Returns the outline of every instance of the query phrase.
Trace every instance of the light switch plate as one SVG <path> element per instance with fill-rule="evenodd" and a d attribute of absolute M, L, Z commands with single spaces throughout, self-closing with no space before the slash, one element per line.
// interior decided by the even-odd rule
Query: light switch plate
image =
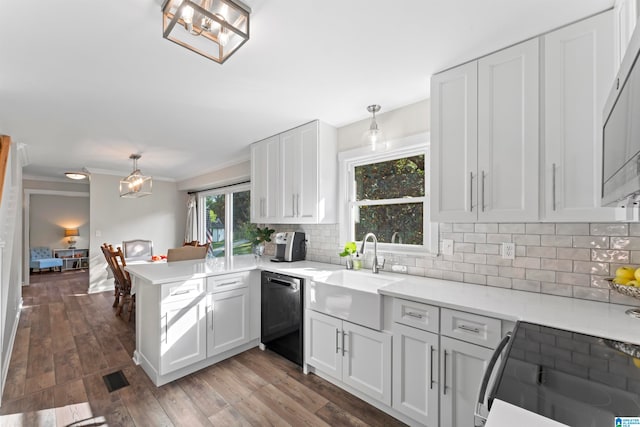
<path fill-rule="evenodd" d="M 454 240 L 450 239 L 443 239 L 442 242 L 442 253 L 445 255 L 453 255 Z"/>

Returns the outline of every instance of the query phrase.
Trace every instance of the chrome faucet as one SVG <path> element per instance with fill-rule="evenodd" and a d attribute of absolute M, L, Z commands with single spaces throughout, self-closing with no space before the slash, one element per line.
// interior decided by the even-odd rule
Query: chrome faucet
<path fill-rule="evenodd" d="M 378 264 L 377 249 L 377 238 L 374 233 L 369 232 L 364 236 L 361 247 L 360 252 L 363 255 L 365 251 L 365 244 L 369 238 L 369 237 L 373 237 L 374 247 L 374 254 L 372 268 L 372 272 L 376 274 L 379 272 L 379 268 L 384 266 L 384 262 L 380 265 Z"/>

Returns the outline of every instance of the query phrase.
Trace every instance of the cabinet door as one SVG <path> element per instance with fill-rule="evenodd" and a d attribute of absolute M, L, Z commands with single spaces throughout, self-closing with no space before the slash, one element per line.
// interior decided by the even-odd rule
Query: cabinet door
<path fill-rule="evenodd" d="M 438 353 L 438 336 L 432 333 L 395 323 L 393 327 L 393 408 L 426 426 L 436 426 L 438 422 Z"/>
<path fill-rule="evenodd" d="M 539 217 L 538 207 L 539 189 L 538 181 L 539 153 L 539 100 L 538 39 L 533 39 L 479 59 L 478 65 L 478 220 L 483 221 L 536 221 Z"/>
<path fill-rule="evenodd" d="M 312 122 L 281 134 L 280 158 L 281 162 L 281 189 L 282 199 L 280 205 L 283 218 L 296 223 L 312 223 L 317 221 L 318 187 L 318 122 Z"/>
<path fill-rule="evenodd" d="M 291 223 L 296 216 L 296 197 L 299 191 L 298 179 L 300 174 L 301 142 L 301 132 L 296 128 L 280 134 L 280 154 L 281 176 L 279 184 L 281 197 L 279 205 L 279 214 L 286 222 Z"/>
<path fill-rule="evenodd" d="M 387 405 L 391 405 L 391 335 L 363 327 L 343 321 L 343 366 L 342 381 L 350 386 Z"/>
<path fill-rule="evenodd" d="M 162 305 L 161 318 L 160 374 L 163 375 L 206 359 L 206 304 L 203 295 L 195 299 L 190 299 Z"/>
<path fill-rule="evenodd" d="M 612 12 L 606 12 L 548 34 L 544 38 L 545 63 L 544 70 L 544 113 L 545 121 L 544 150 L 545 154 L 544 171 L 544 219 L 555 221 L 615 221 L 615 208 L 600 208 L 600 192 L 602 169 L 602 112 L 607 95 L 614 78 L 613 25 Z"/>
<path fill-rule="evenodd" d="M 243 288 L 230 291 L 209 294 L 210 304 L 208 308 L 207 323 L 208 328 L 207 341 L 207 358 L 234 348 L 248 341 L 249 322 L 248 301 L 248 288 Z"/>
<path fill-rule="evenodd" d="M 305 363 L 339 380 L 342 380 L 342 321 L 338 319 L 310 310 L 306 310 L 305 315 Z"/>
<path fill-rule="evenodd" d="M 441 222 L 464 221 L 471 222 L 476 220 L 477 214 L 477 62 L 474 61 L 433 76 L 431 80 L 431 185 L 431 221 Z"/>
<path fill-rule="evenodd" d="M 279 136 L 275 136 L 251 145 L 251 221 L 261 223 L 267 222 L 272 223 L 277 222 L 278 210 L 278 199 L 279 193 L 278 189 L 279 171 Z"/>
<path fill-rule="evenodd" d="M 466 427 L 474 425 L 474 412 L 477 396 L 482 378 L 493 352 L 491 349 L 442 336 L 440 340 L 441 348 L 441 385 L 440 408 L 441 425 L 453 427 Z"/>
<path fill-rule="evenodd" d="M 638 0 L 615 0 L 614 11 L 613 10 L 615 25 L 614 31 L 615 45 L 615 58 L 616 70 L 623 59 L 637 23 L 638 15 Z"/>

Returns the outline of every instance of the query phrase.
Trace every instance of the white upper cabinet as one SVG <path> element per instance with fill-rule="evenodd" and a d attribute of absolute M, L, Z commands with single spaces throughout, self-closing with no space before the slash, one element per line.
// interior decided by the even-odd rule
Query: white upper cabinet
<path fill-rule="evenodd" d="M 477 173 L 477 62 L 473 61 L 434 76 L 431 80 L 431 106 L 432 110 L 431 147 L 431 221 L 448 222 L 453 221 L 468 222 L 477 220 L 476 208 L 477 192 L 475 188 Z"/>
<path fill-rule="evenodd" d="M 622 60 L 627 49 L 630 40 L 635 28 L 640 10 L 639 4 L 640 0 L 616 0 L 614 6 L 614 34 L 615 56 L 616 71 Z"/>
<path fill-rule="evenodd" d="M 538 152 L 539 148 L 538 127 L 538 39 L 533 39 L 434 76 L 431 83 L 432 103 L 432 151 L 431 214 L 434 221 L 458 222 L 479 221 L 534 221 L 538 219 Z"/>
<path fill-rule="evenodd" d="M 478 218 L 482 221 L 534 221 L 538 219 L 539 113 L 539 58 L 538 39 L 532 39 L 482 58 L 478 62 Z"/>
<path fill-rule="evenodd" d="M 614 221 L 615 208 L 600 208 L 600 194 L 602 163 L 602 110 L 615 76 L 613 13 L 609 11 L 560 29 L 544 36 L 544 160 L 543 168 L 544 198 L 543 216 L 546 221 Z"/>
<path fill-rule="evenodd" d="M 252 145 L 252 218 L 252 222 L 287 223 L 293 224 L 314 223 L 336 223 L 337 185 L 337 133 L 335 129 L 318 121 L 314 121 Z M 261 209 L 267 215 L 253 215 Z M 265 192 L 265 186 L 269 191 Z"/>
<path fill-rule="evenodd" d="M 279 175 L 279 154 L 280 140 L 278 135 L 277 135 L 251 145 L 251 221 L 255 223 L 269 223 L 274 222 L 278 215 L 278 207 L 279 193 L 278 189 Z"/>

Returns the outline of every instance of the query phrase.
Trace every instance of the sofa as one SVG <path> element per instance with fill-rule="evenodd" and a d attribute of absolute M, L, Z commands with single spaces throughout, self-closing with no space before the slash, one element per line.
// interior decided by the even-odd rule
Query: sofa
<path fill-rule="evenodd" d="M 61 270 L 63 263 L 62 259 L 53 257 L 51 249 L 44 247 L 36 247 L 30 249 L 30 269 L 32 270 L 37 269 L 41 271 L 46 268 L 52 269 L 58 268 Z"/>

